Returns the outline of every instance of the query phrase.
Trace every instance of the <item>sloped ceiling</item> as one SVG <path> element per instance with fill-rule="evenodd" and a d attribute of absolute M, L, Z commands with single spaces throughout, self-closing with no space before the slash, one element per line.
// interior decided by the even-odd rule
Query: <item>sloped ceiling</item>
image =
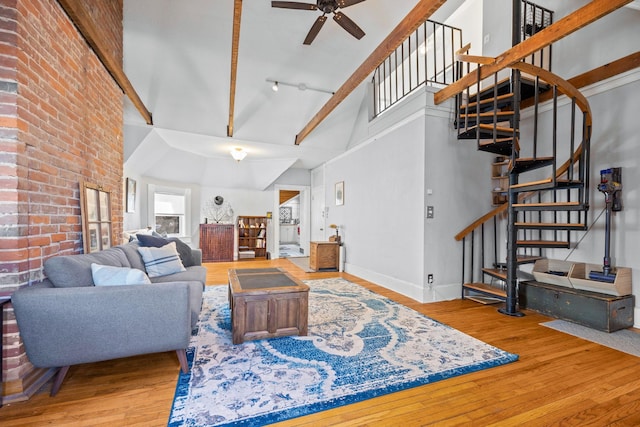
<path fill-rule="evenodd" d="M 363 113 L 362 108 L 367 101 L 367 81 L 362 84 L 299 146 L 294 146 L 295 136 L 330 98 L 329 93 L 297 89 L 299 84 L 335 92 L 416 4 L 418 0 L 368 0 L 341 10 L 365 31 L 365 37 L 357 41 L 330 18 L 311 46 L 303 46 L 302 41 L 321 12 L 272 8 L 268 0 L 243 1 L 240 38 L 233 138 L 226 137 L 229 109 L 233 0 L 124 0 L 124 64 L 125 72 L 147 108 L 153 113 L 154 126 L 147 126 L 129 101 L 125 100 L 125 169 L 139 175 L 175 181 L 244 188 L 264 188 L 290 167 L 311 169 L 340 154 L 353 144 L 354 127 Z M 250 154 L 239 164 L 230 159 L 229 150 L 241 146 Z M 267 78 L 296 86 L 281 85 L 278 92 L 273 92 Z"/>

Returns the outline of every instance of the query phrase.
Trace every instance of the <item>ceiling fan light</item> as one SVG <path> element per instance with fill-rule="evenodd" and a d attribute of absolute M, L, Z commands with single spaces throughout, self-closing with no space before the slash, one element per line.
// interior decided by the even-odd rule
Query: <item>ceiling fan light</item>
<path fill-rule="evenodd" d="M 245 158 L 247 154 L 247 153 L 243 148 L 237 147 L 230 151 L 231 155 L 235 161 L 239 162 Z"/>

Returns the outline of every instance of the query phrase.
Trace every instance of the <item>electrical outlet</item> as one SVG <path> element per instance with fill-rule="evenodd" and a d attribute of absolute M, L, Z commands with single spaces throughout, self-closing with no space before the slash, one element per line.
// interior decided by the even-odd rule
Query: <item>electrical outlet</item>
<path fill-rule="evenodd" d="M 427 283 L 429 284 L 433 284 L 434 280 L 433 274 L 428 274 L 427 277 Z"/>
<path fill-rule="evenodd" d="M 427 206 L 426 209 L 426 218 L 429 219 L 433 219 L 434 217 L 434 206 Z"/>

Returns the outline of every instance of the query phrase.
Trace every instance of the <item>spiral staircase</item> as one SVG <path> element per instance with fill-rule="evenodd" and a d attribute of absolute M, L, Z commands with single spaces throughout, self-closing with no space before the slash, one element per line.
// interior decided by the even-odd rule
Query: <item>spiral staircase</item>
<path fill-rule="evenodd" d="M 507 203 L 498 206 L 472 223 L 457 235 L 456 240 L 462 241 L 462 297 L 482 296 L 505 301 L 504 314 L 519 316 L 517 300 L 517 278 L 520 265 L 533 262 L 543 256 L 545 248 L 570 248 L 574 231 L 585 230 L 589 205 L 589 153 L 592 117 L 589 105 L 585 97 L 570 83 L 547 70 L 525 62 L 512 64 L 510 76 L 500 79 L 497 73 L 484 80 L 480 79 L 482 64 L 494 63 L 495 59 L 468 55 L 468 44 L 458 52 L 459 69 L 477 73 L 477 82 L 457 94 L 455 126 L 458 131 L 458 139 L 474 141 L 478 150 L 508 161 Z M 521 121 L 521 115 L 526 115 L 526 121 Z M 500 244 L 506 241 L 506 249 Z"/>

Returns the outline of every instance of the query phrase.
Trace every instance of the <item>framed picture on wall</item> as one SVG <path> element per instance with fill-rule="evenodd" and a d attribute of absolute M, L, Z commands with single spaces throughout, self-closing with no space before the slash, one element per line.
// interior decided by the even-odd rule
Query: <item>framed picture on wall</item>
<path fill-rule="evenodd" d="M 136 189 L 136 181 L 130 178 L 126 178 L 126 213 L 135 213 Z"/>
<path fill-rule="evenodd" d="M 342 181 L 335 184 L 335 202 L 336 206 L 340 206 L 344 204 L 344 182 Z"/>

